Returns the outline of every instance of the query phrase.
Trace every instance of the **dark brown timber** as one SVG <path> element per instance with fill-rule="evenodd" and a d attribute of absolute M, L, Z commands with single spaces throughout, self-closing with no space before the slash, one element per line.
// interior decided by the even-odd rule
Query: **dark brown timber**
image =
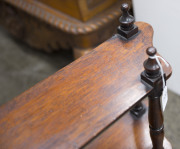
<path fill-rule="evenodd" d="M 122 15 L 119 20 L 120 24 L 120 25 L 117 29 L 118 34 L 126 39 L 128 39 L 138 33 L 138 27 L 134 24 L 135 20 L 133 16 L 130 15 L 128 11 L 129 11 L 129 5 L 127 3 L 123 3 L 121 6 Z"/>
<path fill-rule="evenodd" d="M 151 26 L 145 23 L 139 22 L 135 23 L 141 32 L 136 37 L 129 41 L 127 40 L 122 40 L 117 35 L 102 44 L 88 54 L 78 59 L 56 73 L 20 95 L 6 104 L 0 107 L 0 148 L 11 149 L 53 149 L 57 148 L 68 149 L 73 149 L 80 148 L 89 142 L 93 139 L 98 138 L 99 134 L 104 134 L 109 127 L 114 123 L 127 111 L 151 92 L 153 88 L 152 86 L 145 86 L 141 81 L 140 74 L 144 69 L 142 65 L 147 58 L 145 51 L 148 47 L 152 46 L 152 40 L 153 30 Z M 171 76 L 171 67 L 168 68 L 164 67 L 167 78 Z M 123 122 L 128 124 L 130 123 L 127 119 Z M 123 133 L 127 133 L 126 129 L 122 129 Z M 113 134 L 117 134 L 115 130 Z M 129 133 L 133 133 L 133 131 L 129 131 Z"/>
<path fill-rule="evenodd" d="M 148 97 L 149 99 L 149 117 L 148 115 L 149 122 L 150 134 L 153 146 L 153 149 L 163 149 L 164 131 L 163 119 L 163 115 L 161 105 L 160 96 L 161 98 L 163 88 L 162 83 L 162 77 L 160 72 L 160 68 L 156 60 L 156 59 L 149 58 L 144 62 L 144 66 L 145 70 L 142 74 L 142 79 L 147 83 L 153 86 L 153 90 L 152 91 L 149 95 Z M 157 52 L 155 48 L 153 47 L 151 47 L 147 49 L 147 52 L 148 56 L 154 56 Z"/>

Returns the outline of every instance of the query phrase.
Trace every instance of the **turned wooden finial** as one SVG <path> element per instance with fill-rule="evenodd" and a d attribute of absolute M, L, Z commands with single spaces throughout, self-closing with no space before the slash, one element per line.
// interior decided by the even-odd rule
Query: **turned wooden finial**
<path fill-rule="evenodd" d="M 119 35 L 120 35 L 126 38 L 127 39 L 131 37 L 137 33 L 138 33 L 138 27 L 135 25 L 134 24 L 135 20 L 133 16 L 130 15 L 128 11 L 129 11 L 129 5 L 127 3 L 123 3 L 121 6 L 122 15 L 119 20 L 120 21 L 120 25 L 117 30 L 118 30 Z"/>
<path fill-rule="evenodd" d="M 121 29 L 128 31 L 132 29 L 134 24 L 135 19 L 134 18 L 134 17 L 130 15 L 128 11 L 129 11 L 129 5 L 127 3 L 123 3 L 121 6 L 122 15 L 119 20 L 120 21 L 120 25 Z"/>
<path fill-rule="evenodd" d="M 154 57 L 157 52 L 156 48 L 154 47 L 149 47 L 146 51 L 146 52 L 149 57 L 144 63 L 145 73 L 146 76 L 150 78 L 155 78 L 159 76 L 160 76 L 160 68 L 155 58 Z"/>

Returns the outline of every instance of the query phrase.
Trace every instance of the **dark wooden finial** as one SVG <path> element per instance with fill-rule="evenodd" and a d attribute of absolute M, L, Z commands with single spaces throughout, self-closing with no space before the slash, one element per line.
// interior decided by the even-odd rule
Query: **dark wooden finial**
<path fill-rule="evenodd" d="M 138 27 L 135 25 L 134 24 L 135 20 L 133 16 L 130 15 L 128 11 L 129 11 L 129 5 L 127 3 L 123 3 L 121 6 L 122 15 L 119 20 L 120 21 L 120 25 L 117 30 L 118 30 L 119 35 L 120 35 L 126 38 L 127 39 L 128 39 L 137 33 L 138 33 Z"/>
<path fill-rule="evenodd" d="M 130 15 L 128 11 L 129 11 L 129 7 L 127 3 L 123 3 L 125 4 L 122 4 L 121 8 L 122 12 L 122 15 L 119 20 L 120 22 L 121 29 L 128 31 L 133 29 L 134 21 L 135 21 L 134 17 Z"/>
<path fill-rule="evenodd" d="M 157 52 L 157 51 L 155 47 L 151 47 L 147 48 L 146 52 L 148 56 L 154 56 Z"/>
<path fill-rule="evenodd" d="M 144 62 L 145 74 L 146 76 L 150 78 L 155 78 L 159 76 L 160 76 L 160 68 L 156 60 L 157 59 L 149 58 Z M 156 48 L 152 47 L 149 47 L 146 51 L 147 55 L 153 57 L 157 52 Z"/>

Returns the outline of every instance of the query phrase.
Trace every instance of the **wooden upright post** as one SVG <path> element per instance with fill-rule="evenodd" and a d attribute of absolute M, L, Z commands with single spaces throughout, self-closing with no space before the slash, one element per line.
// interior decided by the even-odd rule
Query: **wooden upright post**
<path fill-rule="evenodd" d="M 119 18 L 120 26 L 118 26 L 117 31 L 118 35 L 121 35 L 119 36 L 124 38 L 123 39 L 127 40 L 131 40 L 134 35 L 138 34 L 138 27 L 134 24 L 135 20 L 133 16 L 130 15 L 128 11 L 129 11 L 129 5 L 127 3 L 123 3 L 121 6 L 122 16 Z M 145 113 L 145 109 L 143 104 L 140 102 L 138 103 L 132 108 L 130 112 L 131 112 L 131 114 L 137 118 L 139 118 Z"/>
<path fill-rule="evenodd" d="M 144 81 L 154 87 L 153 88 L 152 92 L 149 94 L 148 99 L 149 97 L 149 112 L 148 116 L 149 122 L 150 134 L 153 146 L 153 149 L 163 149 L 164 131 L 163 119 L 163 115 L 161 106 L 160 97 L 161 97 L 163 88 L 162 83 L 162 77 L 160 72 L 160 68 L 156 60 L 156 59 L 149 58 L 144 62 L 144 66 L 145 70 L 141 75 L 142 80 L 144 80 Z M 148 48 L 146 52 L 147 52 L 148 56 L 154 56 L 156 53 L 156 49 L 153 47 L 149 47 L 151 48 Z"/>

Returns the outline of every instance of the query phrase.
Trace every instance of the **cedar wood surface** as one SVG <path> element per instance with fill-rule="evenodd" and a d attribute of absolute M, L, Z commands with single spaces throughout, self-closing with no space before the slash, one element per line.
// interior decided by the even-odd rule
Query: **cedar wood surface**
<path fill-rule="evenodd" d="M 0 147 L 4 149 L 15 148 L 19 149 L 24 148 L 30 149 L 35 148 L 47 149 L 50 148 L 67 148 L 69 149 L 81 147 L 112 123 L 137 102 L 149 93 L 151 89 L 147 89 L 144 84 L 140 81 L 140 73 L 144 70 L 143 63 L 147 56 L 145 51 L 150 46 L 152 46 L 152 40 L 153 30 L 151 26 L 145 23 L 137 22 L 136 24 L 140 30 L 140 34 L 135 38 L 129 41 L 121 40 L 117 35 L 102 44 L 88 54 L 78 59 L 53 75 L 44 80 L 6 104 L 0 107 Z M 169 77 L 171 73 L 171 68 L 164 70 Z"/>

